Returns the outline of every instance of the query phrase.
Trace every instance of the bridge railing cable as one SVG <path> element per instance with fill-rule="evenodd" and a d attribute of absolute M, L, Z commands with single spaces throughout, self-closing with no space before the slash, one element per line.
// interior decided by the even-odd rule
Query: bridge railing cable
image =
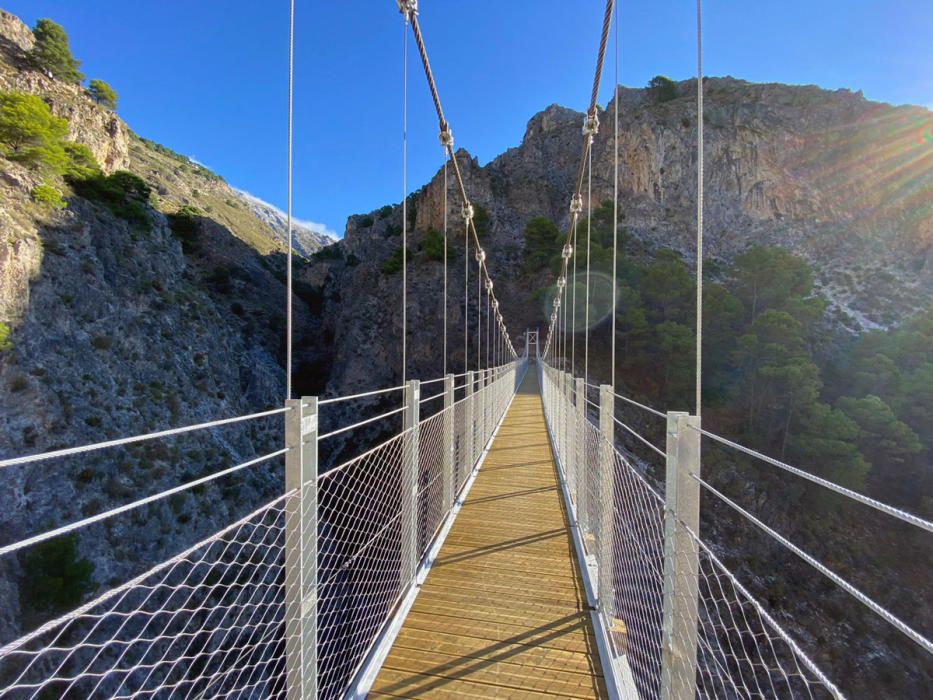
<path fill-rule="evenodd" d="M 247 468 L 285 455 L 287 448 L 278 450 L 210 474 L 149 496 L 105 511 L 97 514 L 16 542 L 0 547 L 0 556 L 6 555 L 31 546 L 69 533 L 87 526 L 130 511 L 182 492 L 191 490 L 215 480 Z"/>
<path fill-rule="evenodd" d="M 4 468 L 71 456 L 104 449 L 117 447 L 179 435 L 196 431 L 211 429 L 257 419 L 287 413 L 290 408 L 278 408 L 265 411 L 244 415 L 142 434 L 133 436 L 98 442 L 84 445 L 0 460 L 0 468 Z"/>
<path fill-rule="evenodd" d="M 896 518 L 928 532 L 933 532 L 933 523 L 920 517 L 872 498 L 774 458 L 704 429 L 692 428 L 704 436 L 718 443 L 812 482 L 854 501 L 875 509 L 889 516 Z"/>
<path fill-rule="evenodd" d="M 152 569 L 0 648 L 0 665 L 3 681 L 0 696 L 21 698 L 58 697 L 159 697 L 173 692 L 188 695 L 214 696 L 226 694 L 276 696 L 281 690 L 284 665 L 283 623 L 283 583 L 285 578 L 283 553 L 284 505 L 291 494 L 285 494 Z"/>
<path fill-rule="evenodd" d="M 933 642 L 920 633 L 840 576 L 776 531 L 704 480 L 693 473 L 691 476 L 707 491 L 741 515 L 745 519 L 753 524 L 770 537 L 799 557 L 892 626 L 923 648 L 928 654 L 933 654 Z"/>

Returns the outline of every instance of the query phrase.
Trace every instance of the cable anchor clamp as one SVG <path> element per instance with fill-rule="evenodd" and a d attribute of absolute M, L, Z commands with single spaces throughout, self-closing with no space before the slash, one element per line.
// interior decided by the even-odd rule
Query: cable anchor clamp
<path fill-rule="evenodd" d="M 439 136 L 439 143 L 446 148 L 451 149 L 454 143 L 454 139 L 449 125 L 445 121 L 442 126 Z"/>
<path fill-rule="evenodd" d="M 469 202 L 465 202 L 462 206 L 461 210 L 461 214 L 464 220 L 468 224 L 474 217 L 474 210 L 472 204 Z"/>
<path fill-rule="evenodd" d="M 409 22 L 412 18 L 418 14 L 418 0 L 396 0 L 398 9 L 403 16 L 406 22 Z"/>
<path fill-rule="evenodd" d="M 570 213 L 573 215 L 579 215 L 583 210 L 583 201 L 582 194 L 577 193 L 572 196 L 570 207 Z"/>
<path fill-rule="evenodd" d="M 598 133 L 599 127 L 599 120 L 595 108 L 592 112 L 588 112 L 585 117 L 582 129 L 584 135 L 589 137 L 590 143 L 592 143 L 594 138 Z"/>
<path fill-rule="evenodd" d="M 562 252 L 562 259 L 568 260 L 572 257 L 573 253 L 573 246 L 568 243 L 564 245 Z"/>

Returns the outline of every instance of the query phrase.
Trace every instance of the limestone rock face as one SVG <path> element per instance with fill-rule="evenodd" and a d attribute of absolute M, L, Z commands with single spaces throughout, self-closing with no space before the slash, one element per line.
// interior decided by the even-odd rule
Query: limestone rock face
<path fill-rule="evenodd" d="M 36 221 L 27 213 L 29 206 L 29 192 L 41 181 L 38 176 L 15 163 L 9 163 L 0 177 L 0 228 L 4 233 L 4 237 L 0 242 L 0 322 L 10 325 L 24 313 L 28 305 L 29 295 L 29 281 L 38 273 L 42 256 L 41 243 L 38 237 Z"/>
<path fill-rule="evenodd" d="M 930 303 L 933 292 L 933 115 L 924 108 L 873 103 L 854 92 L 775 84 L 754 84 L 731 78 L 705 79 L 705 253 L 710 260 L 727 260 L 753 243 L 780 245 L 810 259 L 821 292 L 852 321 L 850 331 L 890 325 Z M 545 326 L 548 314 L 538 293 L 553 279 L 524 267 L 523 229 L 530 218 L 544 215 L 566 230 L 582 147 L 583 114 L 554 104 L 529 120 L 522 143 L 482 166 L 463 149 L 456 154 L 470 198 L 489 212 L 490 233 L 483 243 L 508 325 L 516 334 L 528 327 Z M 660 103 L 646 90 L 619 87 L 619 201 L 621 221 L 628 233 L 654 247 L 671 247 L 693 260 L 696 234 L 696 80 L 679 83 L 677 99 Z M 373 386 L 398 378 L 399 351 L 374 349 L 382 338 L 400 342 L 401 274 L 386 274 L 380 267 L 400 249 L 401 210 L 398 205 L 349 219 L 345 238 L 336 245 L 334 259 L 317 263 L 328 271 L 318 275 L 342 306 L 327 309 L 325 319 L 335 338 L 335 366 L 329 382 L 335 391 L 361 383 L 364 373 Z M 409 358 L 424 358 L 421 376 L 433 376 L 443 368 L 435 358 L 443 309 L 438 295 L 443 279 L 443 265 L 418 249 L 428 229 L 443 229 L 443 170 L 412 196 L 409 208 Z M 451 173 L 447 212 L 450 250 L 448 308 L 452 360 L 462 372 L 464 275 L 463 232 L 459 196 Z M 592 151 L 592 205 L 612 197 L 615 101 L 599 112 L 600 129 Z M 471 249 L 466 292 L 475 306 L 476 268 Z M 339 261 L 341 253 L 354 264 Z"/>
<path fill-rule="evenodd" d="M 16 16 L 0 8 L 0 37 L 2 37 L 3 51 L 20 59 L 34 47 L 35 41 L 31 30 Z"/>

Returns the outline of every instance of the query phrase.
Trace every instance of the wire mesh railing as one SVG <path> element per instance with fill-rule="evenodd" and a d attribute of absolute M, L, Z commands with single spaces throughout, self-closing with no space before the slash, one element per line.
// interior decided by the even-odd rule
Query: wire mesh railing
<path fill-rule="evenodd" d="M 442 378 L 443 393 L 420 400 L 417 381 L 390 391 L 403 390 L 403 407 L 321 434 L 317 431 L 320 407 L 343 401 L 306 398 L 278 409 L 248 416 L 243 419 L 285 416 L 285 448 L 217 472 L 217 477 L 285 456 L 286 493 L 227 527 L 124 584 L 0 647 L 0 698 L 167 697 L 292 697 L 297 682 L 323 699 L 342 697 L 360 677 L 374 646 L 399 610 L 440 535 L 516 390 L 524 365 L 520 360 L 497 368 Z M 318 442 L 335 435 L 360 436 L 362 425 L 375 436 L 394 429 L 392 437 L 317 475 Z M 216 475 L 208 476 L 51 531 L 3 546 L 11 552 L 107 518 L 209 481 Z M 67 450 L 58 455 L 3 460 L 2 466 L 19 467 L 38 461 L 240 422 L 240 418 L 224 420 Z M 419 405 L 443 398 L 443 408 L 421 419 Z M 348 402 L 392 393 L 379 391 L 351 395 Z M 287 483 L 298 464 L 299 487 Z"/>
<path fill-rule="evenodd" d="M 612 649 L 617 688 L 643 698 L 812 698 L 841 697 L 841 693 L 697 535 L 698 529 L 680 519 L 682 505 L 673 504 L 615 444 L 615 396 L 609 387 L 601 387 L 599 404 L 587 399 L 584 382 L 542 363 L 540 369 L 545 413 L 579 539 L 607 648 Z M 690 462 L 669 427 L 666 452 L 648 442 L 649 447 L 667 458 L 668 466 L 679 461 Z M 596 408 L 597 423 L 592 422 L 590 408 Z"/>
<path fill-rule="evenodd" d="M 284 644 L 284 509 L 288 493 L 133 580 L 114 589 L 0 649 L 0 696 L 12 698 L 178 697 L 273 697 L 283 694 Z"/>

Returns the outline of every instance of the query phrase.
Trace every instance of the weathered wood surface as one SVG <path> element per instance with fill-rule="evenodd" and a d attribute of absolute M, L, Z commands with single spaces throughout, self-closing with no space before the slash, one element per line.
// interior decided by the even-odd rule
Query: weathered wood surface
<path fill-rule="evenodd" d="M 536 376 L 532 368 L 514 400 L 467 498 L 372 688 L 370 697 L 465 698 L 605 697 L 604 682 L 545 425 Z"/>

